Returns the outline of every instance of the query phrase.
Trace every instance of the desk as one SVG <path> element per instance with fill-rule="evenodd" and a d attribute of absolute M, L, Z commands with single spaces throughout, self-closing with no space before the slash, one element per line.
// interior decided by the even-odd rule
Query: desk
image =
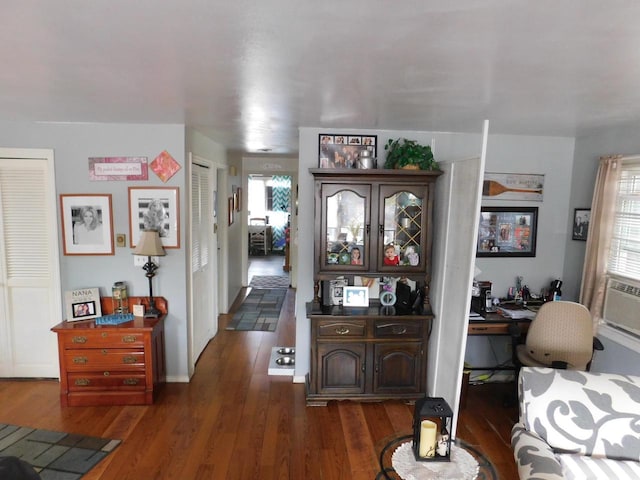
<path fill-rule="evenodd" d="M 505 317 L 497 313 L 487 313 L 484 319 L 480 320 L 473 319 L 469 321 L 468 328 L 468 335 L 475 336 L 479 335 L 484 336 L 491 336 L 496 335 L 512 337 L 512 359 L 514 359 L 517 344 L 521 342 L 524 338 L 531 322 L 530 318 L 513 319 Z M 515 366 L 501 366 L 499 367 L 494 366 L 490 367 L 476 367 L 468 368 L 471 370 L 515 370 Z"/>

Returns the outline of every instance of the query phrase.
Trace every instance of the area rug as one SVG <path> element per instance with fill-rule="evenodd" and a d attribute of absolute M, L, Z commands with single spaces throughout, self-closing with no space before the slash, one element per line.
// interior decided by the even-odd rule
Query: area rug
<path fill-rule="evenodd" d="M 256 288 L 289 288 L 290 284 L 289 276 L 262 276 L 254 275 L 252 278 L 249 286 Z"/>
<path fill-rule="evenodd" d="M 264 331 L 275 332 L 280 314 L 280 313 L 287 290 L 278 288 L 272 289 L 263 289 L 253 288 L 235 313 L 225 330 L 246 331 Z"/>
<path fill-rule="evenodd" d="M 122 441 L 116 440 L 78 435 L 6 424 L 0 424 L 0 456 L 14 456 L 32 465 L 42 480 L 77 480 L 81 478 L 117 447 Z"/>

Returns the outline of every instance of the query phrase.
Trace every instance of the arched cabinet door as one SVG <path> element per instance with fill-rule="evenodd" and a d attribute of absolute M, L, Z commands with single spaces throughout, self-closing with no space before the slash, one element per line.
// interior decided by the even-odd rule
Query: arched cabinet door
<path fill-rule="evenodd" d="M 339 343 L 334 344 L 329 343 L 318 345 L 319 365 L 320 393 L 361 394 L 365 392 L 365 359 L 366 345 L 363 343 L 351 343 L 347 344 Z"/>

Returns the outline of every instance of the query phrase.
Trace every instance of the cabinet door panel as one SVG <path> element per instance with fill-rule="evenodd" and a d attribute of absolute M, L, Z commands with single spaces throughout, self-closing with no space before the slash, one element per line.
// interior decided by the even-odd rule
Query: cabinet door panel
<path fill-rule="evenodd" d="M 320 391 L 322 393 L 351 394 L 357 394 L 364 393 L 365 387 L 365 344 L 352 343 L 348 344 L 318 344 Z"/>
<path fill-rule="evenodd" d="M 317 213 L 317 217 L 321 217 L 321 232 L 325 232 L 320 239 L 320 271 L 367 271 L 369 267 L 369 243 L 371 224 L 370 204 L 371 190 L 371 185 L 351 185 L 323 184 L 321 188 L 321 210 Z"/>
<path fill-rule="evenodd" d="M 427 237 L 426 232 L 428 221 L 429 190 L 428 186 L 394 185 L 380 185 L 379 220 L 378 238 L 379 248 L 378 257 L 381 271 L 415 272 L 424 270 L 427 260 Z"/>
<path fill-rule="evenodd" d="M 374 381 L 374 393 L 415 393 L 420 391 L 422 371 L 422 343 L 395 343 L 393 344 L 378 344 L 374 346 L 374 360 L 375 364 Z"/>

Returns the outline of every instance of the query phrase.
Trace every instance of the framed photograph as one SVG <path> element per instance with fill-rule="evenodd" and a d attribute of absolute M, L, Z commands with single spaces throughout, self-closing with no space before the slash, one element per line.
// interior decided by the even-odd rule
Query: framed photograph
<path fill-rule="evenodd" d="M 228 225 L 232 225 L 234 222 L 234 215 L 235 205 L 234 196 L 230 196 L 228 199 Z"/>
<path fill-rule="evenodd" d="M 349 136 L 337 134 L 319 134 L 319 168 L 358 168 L 358 161 L 362 151 L 368 150 L 373 158 L 377 158 L 377 136 L 373 135 L 363 135 Z"/>
<path fill-rule="evenodd" d="M 574 210 L 573 229 L 572 240 L 586 241 L 587 240 L 589 224 L 590 220 L 590 209 L 584 208 L 577 208 Z"/>
<path fill-rule="evenodd" d="M 538 207 L 482 207 L 478 232 L 477 247 L 477 257 L 535 257 L 536 251 L 537 221 Z"/>
<path fill-rule="evenodd" d="M 64 255 L 114 255 L 112 209 L 112 194 L 60 194 L 60 202 Z"/>
<path fill-rule="evenodd" d="M 158 230 L 164 248 L 180 248 L 180 230 L 179 187 L 129 187 L 129 211 L 130 233 L 130 247 L 134 249 L 143 230 Z"/>
<path fill-rule="evenodd" d="M 369 307 L 368 287 L 362 286 L 345 286 L 343 289 L 343 307 Z"/>
<path fill-rule="evenodd" d="M 86 320 L 102 316 L 101 310 L 100 297 L 98 288 L 86 288 L 65 292 L 65 303 L 67 315 L 66 321 L 75 321 Z"/>
<path fill-rule="evenodd" d="M 242 188 L 240 187 L 238 187 L 237 192 L 237 200 L 236 211 L 239 212 L 242 210 Z"/>

